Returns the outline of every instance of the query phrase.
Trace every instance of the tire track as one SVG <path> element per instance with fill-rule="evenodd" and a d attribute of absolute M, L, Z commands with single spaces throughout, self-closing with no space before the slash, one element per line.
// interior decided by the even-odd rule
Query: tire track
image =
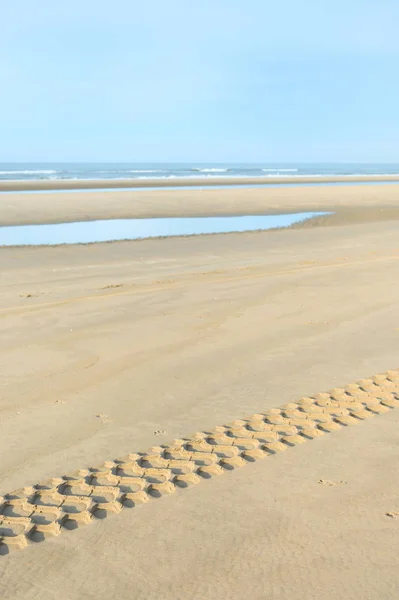
<path fill-rule="evenodd" d="M 73 473 L 19 489 L 0 498 L 0 556 L 56 536 L 66 530 L 72 530 L 105 517 L 175 492 L 178 488 L 186 488 L 258 460 L 262 459 L 323 435 L 387 412 L 399 406 L 399 370 L 387 372 L 326 393 L 320 393 L 283 406 L 217 427 L 210 431 L 198 432 L 188 438 L 178 439 L 169 444 L 154 447 L 145 453 L 133 453 L 123 458 L 105 462 L 100 466 L 80 469 Z"/>

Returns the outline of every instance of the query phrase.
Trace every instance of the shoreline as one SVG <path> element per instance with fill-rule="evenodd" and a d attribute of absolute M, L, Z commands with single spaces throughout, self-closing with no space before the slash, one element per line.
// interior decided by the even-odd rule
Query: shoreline
<path fill-rule="evenodd" d="M 184 187 L 201 186 L 206 187 L 218 185 L 231 186 L 279 184 L 286 184 L 301 185 L 309 183 L 381 182 L 399 182 L 399 175 L 345 175 L 341 176 L 261 177 L 203 177 L 162 179 L 158 178 L 141 179 L 65 180 L 28 180 L 22 181 L 16 180 L 0 181 L 0 192 L 15 191 L 66 190 L 87 190 L 119 188 L 135 188 Z"/>

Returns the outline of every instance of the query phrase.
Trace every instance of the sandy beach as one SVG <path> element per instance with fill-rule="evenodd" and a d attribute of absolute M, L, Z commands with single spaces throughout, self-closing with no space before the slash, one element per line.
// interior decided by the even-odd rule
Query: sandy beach
<path fill-rule="evenodd" d="M 201 439 L 192 435 L 217 428 L 335 388 L 342 388 L 399 367 L 399 185 L 361 185 L 350 186 L 188 190 L 108 191 L 0 194 L 0 226 L 133 217 L 263 214 L 326 210 L 335 213 L 286 230 L 70 246 L 0 249 L 0 497 L 21 488 L 51 480 L 54 490 L 62 476 L 119 459 L 130 464 L 134 453 L 149 452 L 155 465 L 160 446 L 184 438 Z M 78 527 L 22 549 L 0 556 L 0 597 L 5 600 L 119 598 L 161 600 L 240 600 L 250 594 L 255 600 L 396 600 L 399 593 L 399 473 L 397 467 L 399 409 L 382 403 L 372 418 L 344 421 L 319 437 L 253 461 L 246 459 L 214 475 L 168 493 L 168 487 L 160 488 L 162 497 Z M 104 495 L 117 485 L 110 475 L 97 476 Z M 399 384 L 382 382 L 382 395 Z M 84 486 L 71 494 L 75 497 L 85 496 Z M 322 404 L 313 410 L 325 414 Z"/>
<path fill-rule="evenodd" d="M 399 184 L 380 183 L 380 185 L 320 186 L 307 186 L 271 188 L 250 188 L 245 190 L 238 188 L 166 190 L 149 189 L 142 191 L 110 191 L 104 192 L 86 191 L 43 193 L 1 193 L 0 226 L 13 225 L 67 222 L 108 219 L 167 217 L 186 217 L 252 215 L 292 213 L 305 211 L 318 212 L 326 211 L 336 213 L 328 219 L 328 223 L 345 224 L 396 219 L 399 213 L 398 199 L 399 195 Z M 325 223 L 324 219 L 317 223 Z"/>

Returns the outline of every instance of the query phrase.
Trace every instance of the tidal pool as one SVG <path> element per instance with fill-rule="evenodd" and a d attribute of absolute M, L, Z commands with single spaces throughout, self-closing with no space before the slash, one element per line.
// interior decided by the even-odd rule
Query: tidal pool
<path fill-rule="evenodd" d="M 144 218 L 140 219 L 123 219 L 101 220 L 53 224 L 10 226 L 0 227 L 0 246 L 26 246 L 72 244 L 78 244 L 163 237 L 196 235 L 263 230 L 286 227 L 314 217 L 330 214 L 326 212 L 305 212 L 290 214 L 246 216 L 213 217 Z"/>

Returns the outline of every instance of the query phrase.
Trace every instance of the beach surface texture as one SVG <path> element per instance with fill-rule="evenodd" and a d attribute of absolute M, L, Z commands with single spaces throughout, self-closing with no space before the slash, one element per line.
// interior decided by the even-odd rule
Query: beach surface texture
<path fill-rule="evenodd" d="M 273 600 L 397 600 L 399 593 L 399 307 L 399 184 L 357 185 L 192 190 L 98 191 L 0 194 L 0 226 L 120 218 L 333 212 L 283 230 L 68 246 L 0 248 L 0 596 L 2 600 L 118 598 L 161 600 L 269 598 Z"/>

